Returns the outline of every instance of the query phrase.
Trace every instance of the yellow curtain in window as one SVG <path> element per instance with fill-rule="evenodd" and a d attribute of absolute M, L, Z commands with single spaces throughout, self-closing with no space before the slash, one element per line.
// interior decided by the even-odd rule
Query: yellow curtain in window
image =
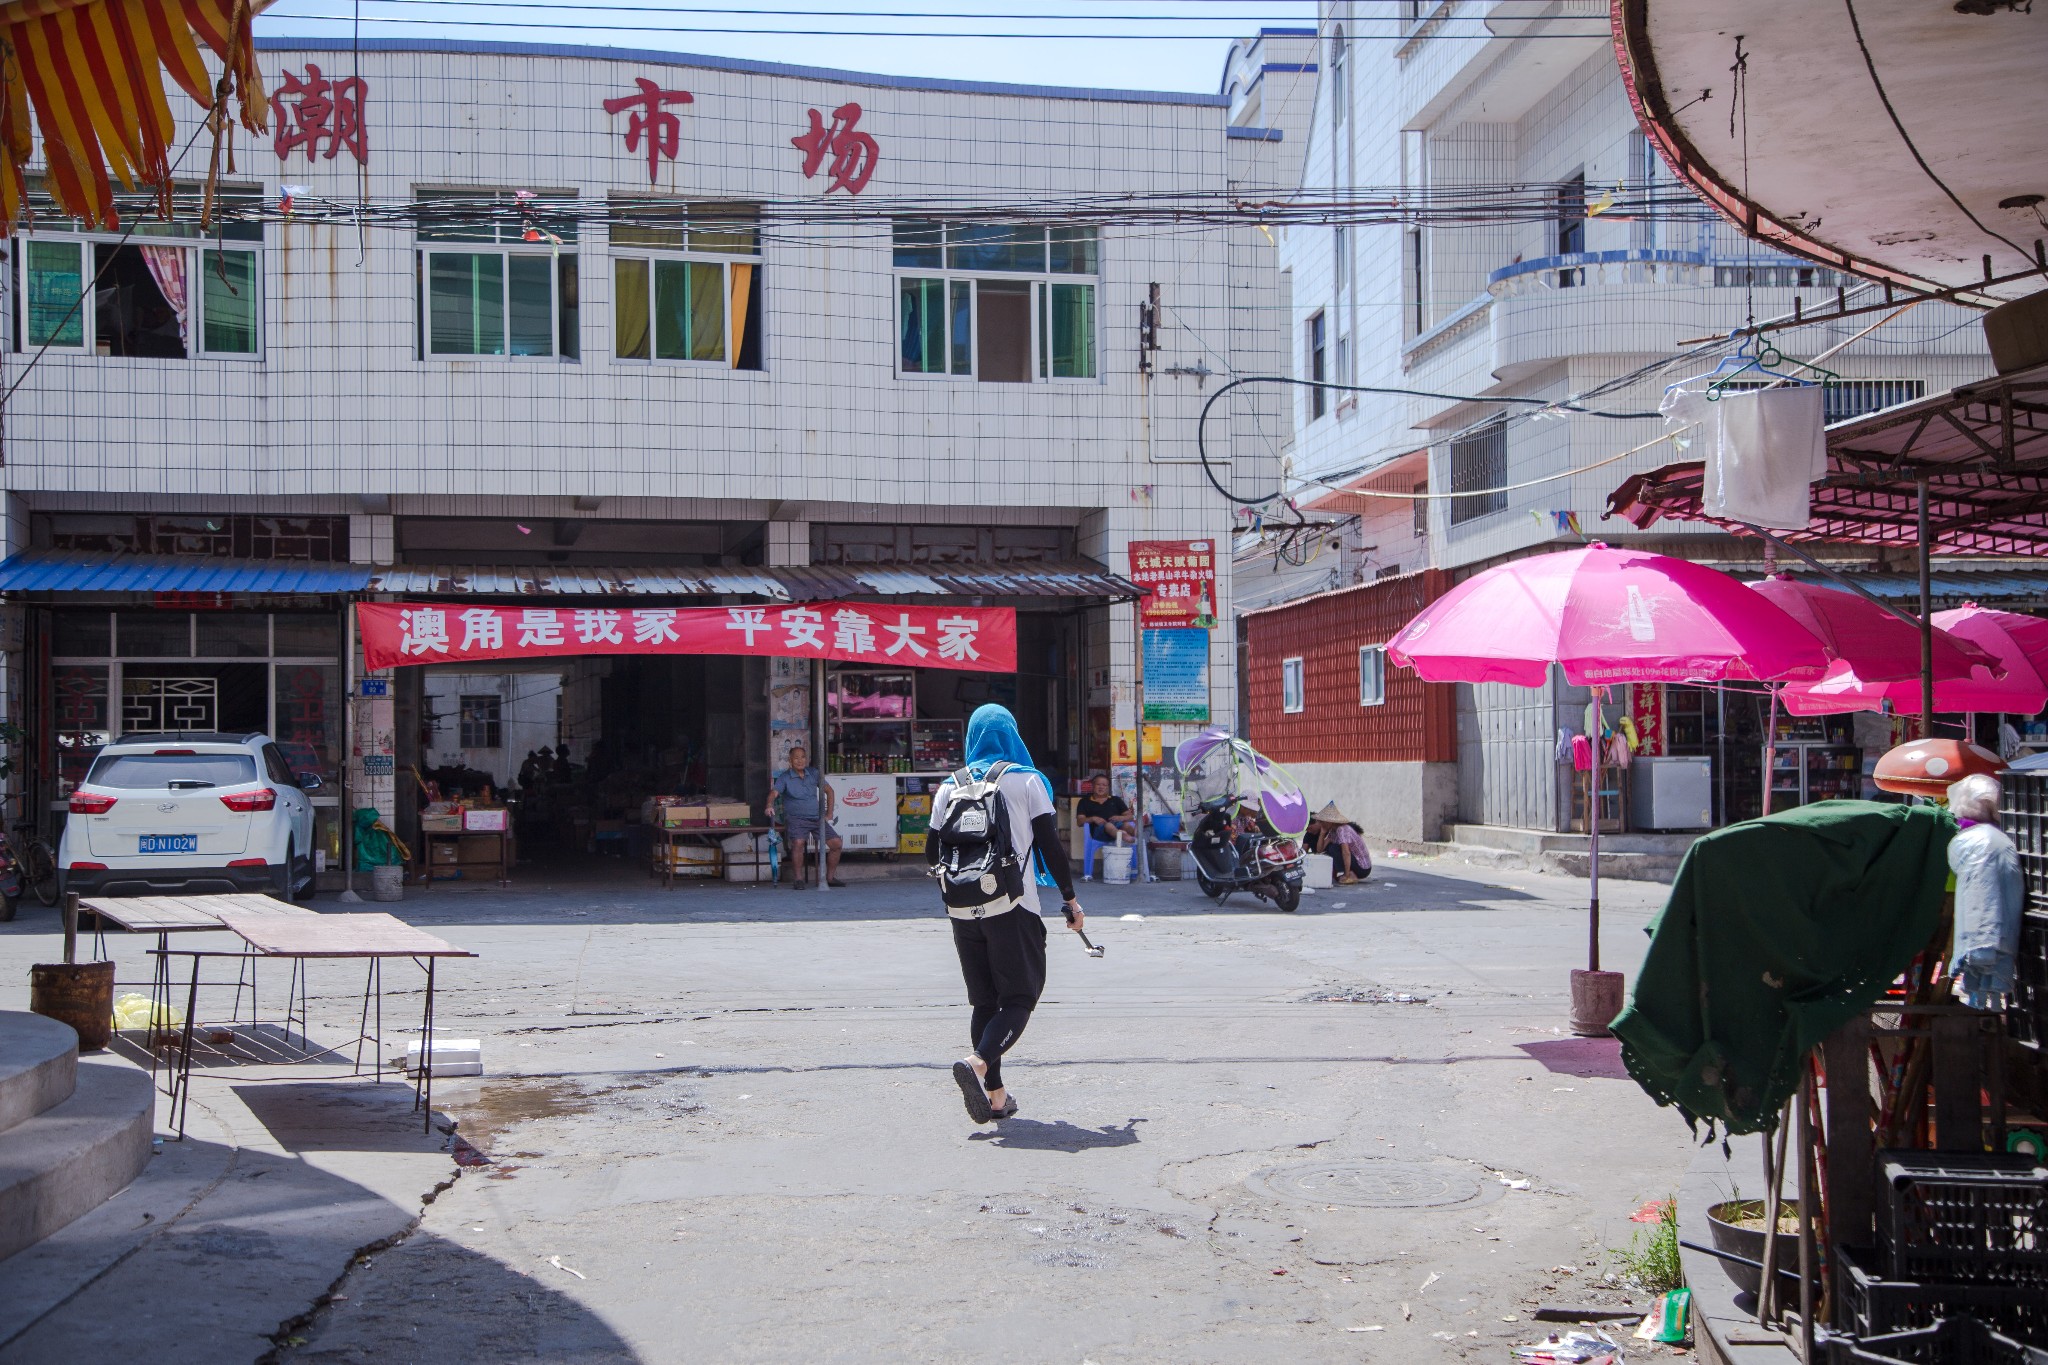
<path fill-rule="evenodd" d="M 649 261 L 633 258 L 622 258 L 615 261 L 615 285 L 613 298 L 616 343 L 615 354 L 621 358 L 649 359 L 649 330 L 651 323 L 648 275 Z"/>
<path fill-rule="evenodd" d="M 735 263 L 730 267 L 731 283 L 732 353 L 730 357 L 730 367 L 738 367 L 745 344 L 749 300 L 755 267 L 751 264 Z"/>
<path fill-rule="evenodd" d="M 0 233 L 11 232 L 20 213 L 33 126 L 41 129 L 49 190 L 65 213 L 101 229 L 119 226 L 108 171 L 130 191 L 142 185 L 157 190 L 160 213 L 168 217 L 175 127 L 165 94 L 164 74 L 206 111 L 217 98 L 197 46 L 202 42 L 227 66 L 220 101 L 237 103 L 241 125 L 252 133 L 267 128 L 269 108 L 255 60 L 251 32 L 252 0 L 8 0 L 0 5 L 0 180 Z M 195 145 L 186 176 L 210 161 L 216 174 L 219 160 Z M 227 131 L 224 119 L 215 137 Z"/>

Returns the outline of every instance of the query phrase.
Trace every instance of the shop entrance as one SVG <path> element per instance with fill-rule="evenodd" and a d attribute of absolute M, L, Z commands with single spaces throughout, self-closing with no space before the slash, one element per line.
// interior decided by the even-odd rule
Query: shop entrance
<path fill-rule="evenodd" d="M 436 665 L 400 671 L 401 701 L 417 720 L 401 727 L 400 768 L 417 767 L 412 796 L 421 832 L 454 832 L 450 815 L 458 809 L 504 809 L 521 878 L 646 882 L 654 853 L 650 810 L 666 798 L 713 798 L 758 808 L 767 788 L 766 661 L 739 657 L 606 655 L 541 661 Z M 432 870 L 439 880 L 459 880 L 464 855 L 481 865 L 497 852 L 482 838 L 433 853 L 445 862 Z"/>

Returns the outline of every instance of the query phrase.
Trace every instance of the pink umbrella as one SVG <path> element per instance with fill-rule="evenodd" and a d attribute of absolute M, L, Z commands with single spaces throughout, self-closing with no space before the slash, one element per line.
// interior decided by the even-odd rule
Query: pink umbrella
<path fill-rule="evenodd" d="M 1688 561 L 1595 543 L 1582 548 L 1516 560 L 1476 574 L 1423 610 L 1388 645 L 1389 656 L 1429 681 L 1541 685 L 1554 662 L 1574 685 L 1690 680 L 1818 678 L 1829 664 L 1821 643 L 1785 611 L 1726 574 Z"/>
<path fill-rule="evenodd" d="M 1866 683 L 1918 679 L 1921 672 L 1919 629 L 1855 593 L 1779 576 L 1746 585 L 1782 609 L 1820 640 L 1835 663 L 1827 676 L 1852 668 L 1856 678 Z M 1998 656 L 1976 644 L 1937 628 L 1934 633 L 1934 663 L 1936 678 L 1967 678 L 1974 666 L 1996 671 Z"/>
<path fill-rule="evenodd" d="M 1520 559 L 1480 572 L 1428 606 L 1392 638 L 1388 656 L 1428 681 L 1542 685 L 1552 664 L 1560 665 L 1568 682 L 1604 693 L 1608 683 L 1818 677 L 1828 664 L 1821 642 L 1783 610 L 1727 575 L 1683 560 L 1595 543 L 1584 548 Z M 1601 1035 L 1620 1006 L 1621 978 L 1599 968 L 1599 736 L 1593 734 L 1592 800 L 1589 804 L 1589 969 L 1573 973 L 1573 1029 Z"/>
<path fill-rule="evenodd" d="M 1993 656 L 2004 676 L 1995 678 L 1992 668 L 1974 667 L 1966 675 L 1943 677 L 1938 666 L 1933 696 L 1937 712 L 2003 712 L 2032 715 L 2048 703 L 2048 620 L 1969 605 L 1932 615 L 1938 629 Z M 1851 667 L 1838 663 L 1818 682 L 1791 685 L 1783 691 L 1787 709 L 1799 716 L 1882 710 L 1888 700 L 1894 712 L 1916 714 L 1922 709 L 1919 680 L 1867 681 Z"/>

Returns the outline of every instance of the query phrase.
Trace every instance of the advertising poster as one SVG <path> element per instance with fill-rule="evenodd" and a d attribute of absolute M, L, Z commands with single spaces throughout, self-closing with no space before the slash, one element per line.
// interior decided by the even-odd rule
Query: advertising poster
<path fill-rule="evenodd" d="M 1174 628 L 1142 631 L 1144 721 L 1206 723 L 1210 718 L 1209 683 L 1209 631 Z"/>
<path fill-rule="evenodd" d="M 1147 596 L 1139 602 L 1140 626 L 1146 629 L 1197 628 L 1206 630 L 1216 624 L 1216 572 L 1214 542 L 1206 540 L 1187 541 L 1132 541 L 1128 548 L 1131 566 L 1130 581 L 1147 590 Z"/>

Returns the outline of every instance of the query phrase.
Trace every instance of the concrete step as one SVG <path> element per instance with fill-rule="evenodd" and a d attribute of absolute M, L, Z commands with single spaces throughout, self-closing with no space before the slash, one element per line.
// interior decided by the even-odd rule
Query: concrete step
<path fill-rule="evenodd" d="M 77 1061 L 77 1035 L 69 1025 L 31 1013 L 0 1010 L 0 1142 L 9 1129 L 69 1099 L 74 1090 Z"/>
<path fill-rule="evenodd" d="M 96 1058 L 77 1065 L 73 1092 L 67 1099 L 0 1132 L 0 1260 L 32 1244 L 93 1209 L 129 1184 L 149 1161 L 154 1127 L 155 1090 L 147 1073 L 121 1060 Z"/>

